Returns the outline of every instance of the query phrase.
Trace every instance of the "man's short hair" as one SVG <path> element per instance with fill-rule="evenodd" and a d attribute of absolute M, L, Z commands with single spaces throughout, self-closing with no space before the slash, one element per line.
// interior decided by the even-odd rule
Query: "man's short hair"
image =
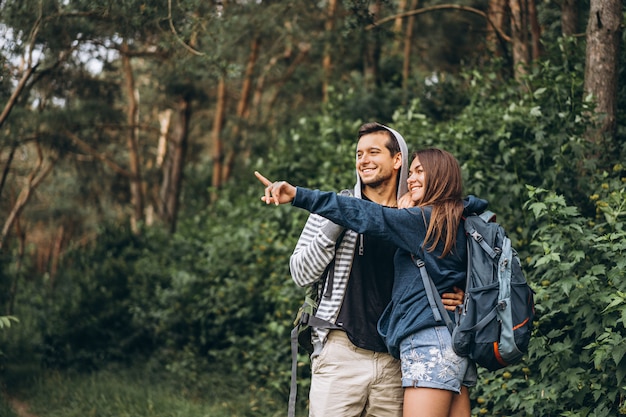
<path fill-rule="evenodd" d="M 389 150 L 391 155 L 394 156 L 401 152 L 400 146 L 397 139 L 393 133 L 389 129 L 382 125 L 378 123 L 374 122 L 369 122 L 371 123 L 366 123 L 361 126 L 358 131 L 358 139 L 365 135 L 378 132 L 385 132 L 388 136 L 388 140 L 385 145 Z"/>

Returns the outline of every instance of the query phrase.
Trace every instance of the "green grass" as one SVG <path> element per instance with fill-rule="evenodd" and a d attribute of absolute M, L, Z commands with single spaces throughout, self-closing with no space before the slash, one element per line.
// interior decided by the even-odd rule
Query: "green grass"
<path fill-rule="evenodd" d="M 116 369 L 85 374 L 73 372 L 44 371 L 25 368 L 9 367 L 3 378 L 7 392 L 29 405 L 29 411 L 39 417 L 209 417 L 285 416 L 287 407 L 286 401 L 273 399 L 262 389 L 252 389 L 234 376 L 222 373 L 204 376 L 201 390 L 193 392 L 178 381 L 174 381 L 165 373 L 160 375 L 135 369 Z M 0 416 L 14 417 L 5 403 L 0 402 Z"/>

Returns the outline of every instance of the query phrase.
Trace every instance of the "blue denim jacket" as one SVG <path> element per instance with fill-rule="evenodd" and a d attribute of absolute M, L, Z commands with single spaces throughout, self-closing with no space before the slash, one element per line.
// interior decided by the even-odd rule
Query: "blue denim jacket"
<path fill-rule="evenodd" d="M 399 345 L 404 338 L 422 329 L 442 325 L 434 319 L 418 269 L 413 262 L 411 254 L 417 254 L 423 261 L 439 293 L 451 292 L 454 286 L 464 288 L 466 278 L 466 239 L 462 224 L 459 225 L 456 246 L 452 253 L 440 259 L 443 249 L 441 241 L 431 253 L 422 248 L 431 212 L 430 207 L 401 209 L 389 208 L 364 200 L 339 196 L 333 192 L 324 192 L 298 187 L 295 199 L 292 204 L 322 216 L 336 223 L 359 233 L 370 234 L 387 240 L 398 247 L 394 261 L 395 272 L 392 299 L 378 323 L 378 330 L 385 342 L 389 351 L 394 357 L 399 358 Z M 470 195 L 464 202 L 466 213 L 481 212 L 488 206 L 486 201 Z"/>

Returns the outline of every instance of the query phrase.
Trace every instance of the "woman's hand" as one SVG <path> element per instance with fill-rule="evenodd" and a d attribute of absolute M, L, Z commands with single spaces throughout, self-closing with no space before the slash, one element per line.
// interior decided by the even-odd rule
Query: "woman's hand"
<path fill-rule="evenodd" d="M 265 185 L 265 195 L 260 199 L 266 202 L 266 204 L 274 203 L 276 205 L 290 203 L 295 198 L 296 192 L 296 188 L 290 184 L 284 181 L 273 182 L 269 180 L 257 171 L 254 171 L 255 175 L 259 181 Z"/>

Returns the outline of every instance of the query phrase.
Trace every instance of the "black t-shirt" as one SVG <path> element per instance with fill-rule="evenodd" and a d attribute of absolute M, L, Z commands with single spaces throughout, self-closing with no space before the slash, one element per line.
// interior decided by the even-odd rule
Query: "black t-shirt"
<path fill-rule="evenodd" d="M 377 330 L 377 323 L 384 309 L 390 301 L 393 283 L 394 269 L 393 262 L 396 246 L 381 239 L 365 235 L 359 235 L 357 241 L 352 267 L 343 302 L 336 322 L 346 331 L 348 337 L 354 345 L 364 349 L 379 352 L 387 352 L 387 349 Z M 363 253 L 359 254 L 362 243 Z"/>

